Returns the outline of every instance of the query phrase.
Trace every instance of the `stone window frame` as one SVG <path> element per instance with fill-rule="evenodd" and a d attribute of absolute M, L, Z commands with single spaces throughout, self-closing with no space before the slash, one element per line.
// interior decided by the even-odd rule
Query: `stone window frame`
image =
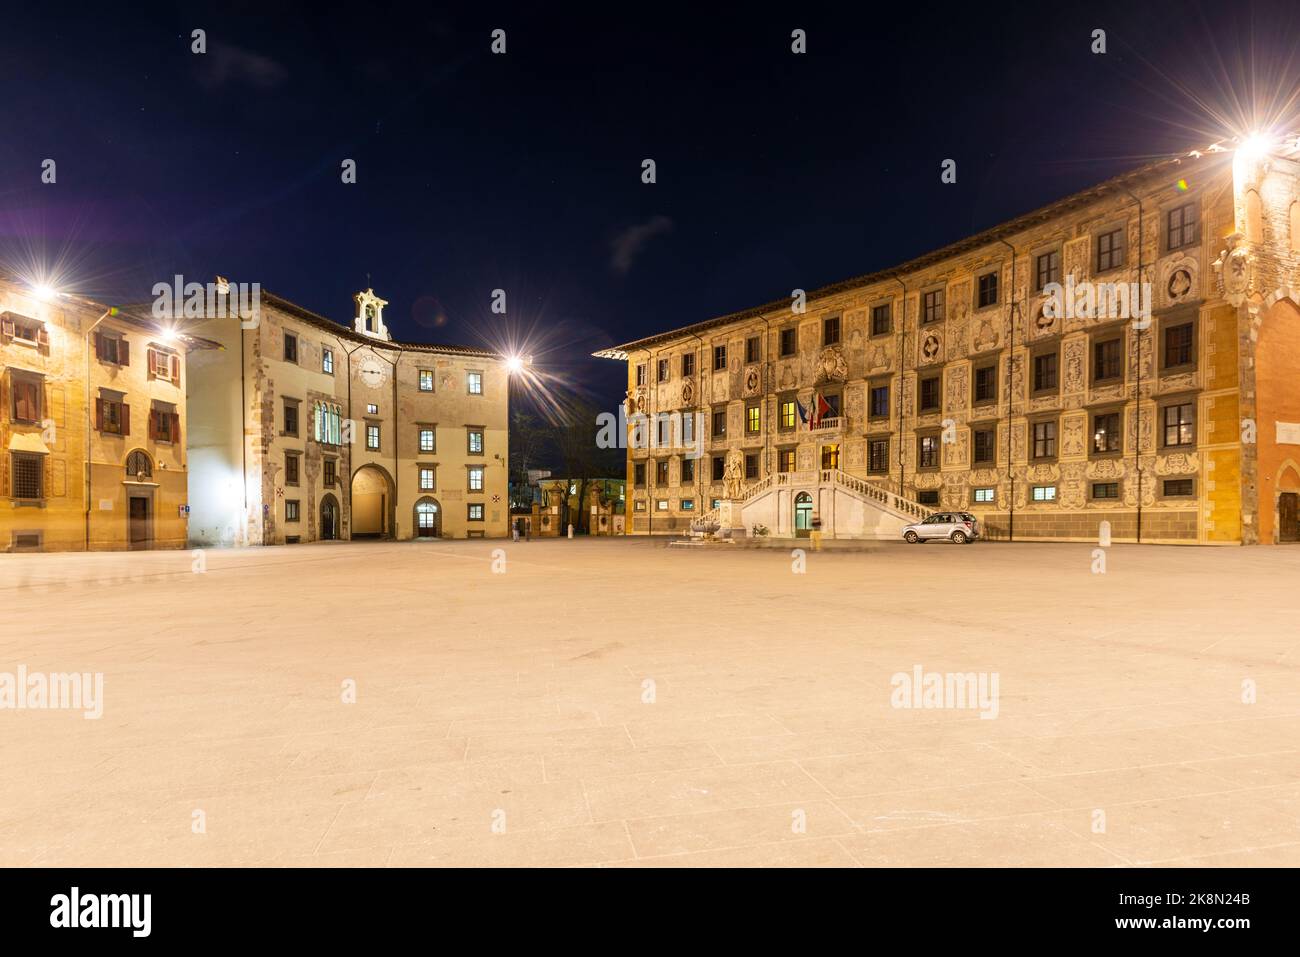
<path fill-rule="evenodd" d="M 1123 492 L 1123 483 L 1121 479 L 1111 479 L 1087 480 L 1087 500 L 1091 502 L 1109 502 L 1118 504 L 1122 502 Z M 1111 486 L 1115 486 L 1115 496 L 1097 496 L 1096 491 L 1096 486 Z"/>
<path fill-rule="evenodd" d="M 780 474 L 787 474 L 797 471 L 797 445 L 784 445 L 777 447 L 777 472 Z M 789 469 L 782 467 L 786 460 L 785 456 L 789 456 Z"/>
<path fill-rule="evenodd" d="M 638 363 L 635 367 L 635 385 L 639 387 L 646 385 L 646 374 L 647 372 L 646 363 Z"/>
<path fill-rule="evenodd" d="M 301 411 L 302 399 L 285 396 L 281 396 L 283 427 L 279 434 L 286 437 L 300 437 L 301 429 Z M 293 414 L 293 428 L 290 430 L 290 413 L 291 409 Z"/>
<path fill-rule="evenodd" d="M 1035 345 L 1031 351 L 1030 357 L 1028 383 L 1030 398 L 1038 398 L 1061 394 L 1061 343 L 1059 339 L 1054 339 L 1050 342 Z M 1037 387 L 1037 381 L 1038 377 L 1037 370 L 1039 359 L 1048 355 L 1054 356 L 1053 373 L 1054 384 L 1049 387 Z"/>
<path fill-rule="evenodd" d="M 1103 224 L 1091 233 L 1091 244 L 1092 276 L 1096 278 L 1126 268 L 1128 253 L 1128 219 L 1124 218 Z M 1119 235 L 1118 254 L 1118 262 L 1113 262 L 1115 252 L 1110 252 L 1112 264 L 1102 268 L 1101 241 L 1103 237 L 1108 237 L 1115 233 Z"/>
<path fill-rule="evenodd" d="M 417 368 L 417 391 L 428 394 L 436 392 L 436 375 L 434 369 Z M 428 388 L 424 388 L 427 375 Z"/>
<path fill-rule="evenodd" d="M 1161 204 L 1158 209 L 1159 223 L 1159 255 L 1164 256 L 1173 253 L 1195 248 L 1200 245 L 1203 238 L 1204 217 L 1198 190 L 1191 190 L 1187 193 L 1182 194 Z M 1194 219 L 1190 226 L 1192 238 L 1176 246 L 1170 245 L 1170 218 L 1172 214 L 1188 209 L 1192 210 Z M 1189 226 L 1185 216 L 1179 228 L 1181 236 L 1185 237 Z"/>
<path fill-rule="evenodd" d="M 45 474 L 46 456 L 36 453 L 11 450 L 9 454 L 9 489 L 10 497 L 14 502 L 44 502 L 48 496 L 48 489 L 46 485 Z M 30 463 L 35 469 L 36 488 L 37 494 L 33 496 L 18 495 L 18 475 L 20 462 Z"/>
<path fill-rule="evenodd" d="M 696 354 L 692 351 L 687 351 L 680 356 L 680 364 L 681 376 L 684 378 L 694 375 L 695 370 Z"/>
<path fill-rule="evenodd" d="M 1200 339 L 1200 319 L 1198 309 L 1181 309 L 1160 316 L 1157 321 L 1158 374 L 1163 376 L 1187 373 L 1196 371 L 1198 367 Z M 1166 339 L 1168 330 L 1185 325 L 1191 325 L 1190 362 L 1173 365 L 1166 365 L 1167 352 Z"/>
<path fill-rule="evenodd" d="M 745 341 L 745 349 L 746 363 L 750 364 L 762 362 L 762 335 L 758 335 L 747 337 Z"/>
<path fill-rule="evenodd" d="M 321 372 L 324 374 L 334 375 L 334 353 L 332 348 L 322 345 L 321 350 Z"/>
<path fill-rule="evenodd" d="M 484 522 L 486 514 L 485 502 L 471 502 L 467 504 L 467 522 Z"/>
<path fill-rule="evenodd" d="M 763 431 L 762 400 L 752 400 L 746 402 L 745 409 L 745 419 L 744 432 L 746 436 L 752 436 L 761 435 Z M 752 412 L 757 412 L 757 426 L 752 428 L 751 427 L 753 417 Z"/>
<path fill-rule="evenodd" d="M 1028 436 L 1028 461 L 1032 464 L 1053 463 L 1059 460 L 1061 439 L 1060 418 L 1059 412 L 1031 417 L 1027 422 Z M 1048 454 L 1038 455 L 1036 450 L 1038 440 L 1036 436 L 1037 425 L 1053 425 L 1051 440 L 1052 451 Z"/>
<path fill-rule="evenodd" d="M 437 428 L 436 423 L 416 423 L 416 447 L 417 455 L 430 455 L 437 454 Z M 423 444 L 423 437 L 426 432 L 430 433 L 432 438 L 431 447 L 426 449 Z"/>
<path fill-rule="evenodd" d="M 822 346 L 826 347 L 836 345 L 842 342 L 843 325 L 841 312 L 822 317 Z M 834 339 L 830 338 L 831 323 L 834 323 Z"/>
<path fill-rule="evenodd" d="M 471 464 L 466 466 L 466 491 L 470 494 L 484 494 L 486 490 L 486 466 L 482 464 Z M 478 489 L 474 487 L 474 472 L 478 472 L 479 485 Z"/>
<path fill-rule="evenodd" d="M 365 447 L 366 451 L 371 451 L 382 452 L 382 421 L 375 419 L 364 419 L 365 437 Z M 372 428 L 374 431 L 374 445 L 371 444 L 371 437 Z"/>
<path fill-rule="evenodd" d="M 892 377 L 885 376 L 869 379 L 867 386 L 867 397 L 868 420 L 876 422 L 889 422 L 891 411 L 893 406 Z M 874 400 L 874 393 L 882 387 L 885 391 L 885 410 L 882 414 L 875 411 Z"/>
<path fill-rule="evenodd" d="M 999 356 L 995 354 L 984 358 L 973 359 L 971 365 L 971 404 L 973 408 L 992 406 L 996 407 L 999 401 Z M 978 398 L 978 373 L 986 369 L 991 369 L 993 373 L 992 378 L 992 396 L 984 399 Z"/>
<path fill-rule="evenodd" d="M 298 487 L 301 483 L 302 453 L 294 450 L 287 450 L 284 455 L 285 461 L 285 486 Z M 294 462 L 293 479 L 290 479 L 290 471 L 289 462 Z"/>
<path fill-rule="evenodd" d="M 656 360 L 656 383 L 665 383 L 670 381 L 671 373 L 671 364 L 670 357 L 661 357 Z"/>
<path fill-rule="evenodd" d="M 800 419 L 798 412 L 797 392 L 783 392 L 778 395 L 778 406 L 777 431 L 781 433 L 792 433 L 797 431 Z M 785 425 L 785 407 L 788 403 L 792 416 L 790 424 Z"/>
<path fill-rule="evenodd" d="M 713 344 L 713 359 L 712 372 L 725 372 L 727 368 L 727 343 L 725 342 Z"/>
<path fill-rule="evenodd" d="M 711 441 L 715 441 L 721 439 L 725 439 L 727 435 L 728 417 L 728 409 L 726 404 L 719 404 L 710 407 L 709 435 Z M 722 428 L 719 432 L 717 428 L 719 414 L 721 417 Z"/>
<path fill-rule="evenodd" d="M 1089 330 L 1088 347 L 1088 381 L 1090 386 L 1104 386 L 1121 384 L 1125 381 L 1127 364 L 1127 330 L 1129 320 L 1121 320 Z M 1118 341 L 1120 351 L 1118 372 L 1115 376 L 1099 377 L 1097 363 L 1097 346 Z"/>
<path fill-rule="evenodd" d="M 783 359 L 797 356 L 799 346 L 798 321 L 791 321 L 778 328 L 778 357 Z M 787 351 L 787 333 L 790 337 L 790 347 Z"/>
<path fill-rule="evenodd" d="M 889 474 L 891 467 L 890 453 L 891 437 L 887 436 L 868 437 L 867 444 L 867 473 L 871 475 L 884 475 Z M 884 443 L 883 466 L 875 469 L 872 465 L 872 446 Z"/>
<path fill-rule="evenodd" d="M 1157 499 L 1178 502 L 1190 502 L 1198 500 L 1198 475 L 1190 473 L 1161 476 L 1156 492 Z M 1165 483 L 1170 481 L 1187 481 L 1191 483 L 1191 491 L 1186 494 L 1166 494 L 1165 489 Z"/>
<path fill-rule="evenodd" d="M 300 353 L 299 346 L 299 339 L 297 333 L 285 330 L 283 334 L 282 349 L 282 357 L 283 361 L 297 365 Z"/>
<path fill-rule="evenodd" d="M 1036 294 L 1043 292 L 1049 282 L 1061 283 L 1063 276 L 1063 243 L 1057 242 L 1037 247 L 1030 252 L 1031 264 L 1032 292 Z M 1049 269 L 1049 278 L 1040 284 L 1040 260 L 1045 256 L 1056 255 L 1055 278 L 1051 278 Z"/>
<path fill-rule="evenodd" d="M 762 469 L 761 456 L 756 452 L 744 454 L 744 476 L 747 481 L 756 481 L 762 478 Z M 751 463 L 753 467 L 751 471 Z"/>
<path fill-rule="evenodd" d="M 678 486 L 694 486 L 696 482 L 698 471 L 695 466 L 697 460 L 688 456 L 683 456 L 679 463 L 679 469 Z M 686 474 L 689 470 L 689 476 Z"/>
<path fill-rule="evenodd" d="M 285 503 L 285 523 L 301 523 L 301 501 L 297 499 L 290 500 L 286 498 Z"/>
<path fill-rule="evenodd" d="M 1125 454 L 1125 408 L 1122 402 L 1086 408 L 1088 414 L 1086 432 L 1087 459 L 1092 460 L 1121 459 Z M 1119 440 L 1119 449 L 1101 452 L 1095 450 L 1096 419 L 1100 416 L 1115 416 L 1117 421 L 1116 430 Z"/>
<path fill-rule="evenodd" d="M 918 416 L 942 412 L 943 398 L 943 376 L 941 370 L 936 370 L 935 375 L 917 375 L 916 400 L 916 412 Z M 930 406 L 923 406 L 924 384 L 930 382 L 938 382 L 936 389 L 937 404 Z"/>
<path fill-rule="evenodd" d="M 971 423 L 970 428 L 971 438 L 970 469 L 988 466 L 995 466 L 997 462 L 998 442 L 998 422 L 994 420 L 979 420 Z M 976 459 L 977 452 L 976 433 L 992 433 L 992 441 L 990 446 L 991 457 L 987 459 Z"/>
<path fill-rule="evenodd" d="M 338 480 L 337 469 L 338 458 L 334 456 L 324 456 L 322 459 L 322 485 L 326 488 L 335 488 Z"/>
<path fill-rule="evenodd" d="M 480 425 L 466 425 L 466 455 L 486 456 L 485 427 Z M 479 435 L 479 448 L 476 452 L 473 448 L 473 435 Z"/>
<path fill-rule="evenodd" d="M 722 482 L 725 476 L 725 456 L 714 455 L 710 457 L 710 484 L 716 484 Z"/>
<path fill-rule="evenodd" d="M 10 398 L 8 410 L 11 422 L 33 425 L 39 425 L 44 421 L 47 405 L 45 398 L 45 377 L 42 373 L 11 367 L 9 371 L 9 388 Z M 36 408 L 34 417 L 18 416 L 18 383 L 28 384 L 34 387 L 35 404 Z"/>
<path fill-rule="evenodd" d="M 971 497 L 970 501 L 972 505 L 991 506 L 996 506 L 997 493 L 996 486 L 977 486 L 971 488 Z M 985 502 L 978 497 L 978 493 L 986 491 L 992 493 L 991 497 Z"/>
<path fill-rule="evenodd" d="M 633 482 L 634 488 L 645 488 L 647 477 L 647 463 L 643 461 L 633 463 Z"/>
<path fill-rule="evenodd" d="M 655 467 L 655 471 L 654 475 L 655 479 L 654 485 L 656 488 L 670 485 L 671 472 L 670 461 L 668 458 L 659 458 L 654 460 Z"/>
<path fill-rule="evenodd" d="M 939 472 L 942 466 L 942 431 L 938 429 L 917 430 L 916 437 L 916 472 Z M 924 441 L 928 439 L 933 439 L 935 443 L 933 465 L 923 465 L 923 457 Z"/>
<path fill-rule="evenodd" d="M 481 396 L 485 395 L 484 384 L 484 371 L 471 369 L 466 371 L 466 395 Z M 473 387 L 476 383 L 478 387 L 477 390 Z"/>
<path fill-rule="evenodd" d="M 887 298 L 869 304 L 869 326 L 870 338 L 874 339 L 887 337 L 893 334 L 894 330 L 893 315 L 893 298 Z M 876 331 L 877 310 L 884 309 L 885 327 L 882 331 Z"/>
<path fill-rule="evenodd" d="M 972 312 L 978 312 L 995 309 L 1002 303 L 1002 264 L 1000 260 L 996 265 L 989 265 L 976 270 L 973 275 L 972 290 Z M 989 276 L 993 277 L 993 298 L 991 302 L 981 304 L 981 282 Z"/>
<path fill-rule="evenodd" d="M 1030 488 L 1029 505 L 1048 505 L 1055 504 L 1059 501 L 1058 490 L 1058 485 L 1054 484 L 1032 484 Z M 1051 495 L 1040 498 L 1036 497 L 1036 493 L 1040 490 L 1051 490 Z"/>
<path fill-rule="evenodd" d="M 1176 449 L 1180 451 L 1193 450 L 1199 447 L 1199 432 L 1200 420 L 1197 393 L 1186 392 L 1158 397 L 1156 412 L 1156 426 L 1158 437 L 1157 450 Z M 1184 405 L 1191 405 L 1191 430 L 1192 438 L 1191 443 L 1172 445 L 1166 443 L 1166 409 Z"/>
<path fill-rule="evenodd" d="M 918 309 L 918 327 L 943 322 L 946 318 L 946 283 L 941 283 L 932 284 L 919 290 Z M 932 307 L 936 314 L 931 318 L 927 317 Z M 937 301 L 932 302 L 931 297 L 937 296 Z"/>

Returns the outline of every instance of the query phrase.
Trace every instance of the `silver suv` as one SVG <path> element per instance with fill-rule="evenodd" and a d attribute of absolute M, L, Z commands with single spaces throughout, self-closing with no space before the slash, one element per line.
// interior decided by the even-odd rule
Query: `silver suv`
<path fill-rule="evenodd" d="M 943 539 L 958 544 L 965 544 L 980 537 L 979 524 L 975 516 L 967 512 L 940 512 L 931 515 L 922 522 L 906 525 L 902 531 L 903 538 L 909 543 L 923 543 L 929 540 Z"/>

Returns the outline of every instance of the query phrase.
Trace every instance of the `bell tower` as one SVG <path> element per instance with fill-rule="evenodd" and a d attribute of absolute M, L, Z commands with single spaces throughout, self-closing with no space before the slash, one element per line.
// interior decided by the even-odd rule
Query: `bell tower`
<path fill-rule="evenodd" d="M 356 315 L 354 321 L 355 331 L 368 337 L 390 342 L 391 338 L 383 319 L 383 309 L 388 303 L 375 295 L 371 287 L 363 292 L 359 292 L 353 297 L 356 304 Z"/>

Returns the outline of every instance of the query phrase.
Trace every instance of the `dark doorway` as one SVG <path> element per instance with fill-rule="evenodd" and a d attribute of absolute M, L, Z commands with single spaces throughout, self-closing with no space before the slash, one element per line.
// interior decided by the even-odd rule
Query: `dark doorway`
<path fill-rule="evenodd" d="M 321 505 L 320 526 L 320 540 L 336 540 L 339 536 L 339 513 L 338 504 L 332 496 L 327 495 L 322 501 Z"/>
<path fill-rule="evenodd" d="M 141 549 L 148 548 L 151 543 L 150 512 L 150 499 L 142 496 L 131 496 L 129 500 L 129 548 L 134 549 Z"/>
<path fill-rule="evenodd" d="M 1278 542 L 1300 542 L 1300 493 L 1292 492 L 1283 492 L 1279 494 L 1278 511 L 1279 518 L 1278 531 Z"/>

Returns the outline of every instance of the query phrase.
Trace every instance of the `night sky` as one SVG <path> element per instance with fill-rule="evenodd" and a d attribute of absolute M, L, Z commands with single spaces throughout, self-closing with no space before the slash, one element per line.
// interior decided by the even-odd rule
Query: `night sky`
<path fill-rule="evenodd" d="M 591 351 L 896 264 L 1167 153 L 1202 146 L 1229 132 L 1223 122 L 1284 101 L 1296 89 L 1300 4 L 1088 3 L 1075 12 L 1045 4 L 968 4 L 954 12 L 928 4 L 780 9 L 728 5 L 725 15 L 654 3 L 609 5 L 599 14 L 554 13 L 549 5 L 444 8 L 354 4 L 328 16 L 263 3 L 198 6 L 22 4 L 7 10 L 0 46 L 0 261 L 12 270 L 55 269 L 62 285 L 109 303 L 146 300 L 153 283 L 178 273 L 204 283 L 217 273 L 271 290 L 341 322 L 351 320 L 351 294 L 369 283 L 389 301 L 388 324 L 396 338 L 505 347 L 525 339 L 537 362 L 607 409 L 622 398 L 622 364 L 585 358 Z M 493 288 L 508 292 L 506 320 L 488 309 Z M 808 54 L 791 54 L 791 30 L 807 30 Z M 956 185 L 939 182 L 946 157 L 959 163 Z M 194 28 L 207 30 L 207 54 L 190 53 Z M 57 161 L 57 184 L 39 182 L 44 158 Z M 507 31 L 507 54 L 492 55 L 490 32 Z M 657 161 L 657 184 L 640 182 L 645 157 Z M 341 183 L 341 162 L 357 162 L 357 185 Z M 1090 52 L 1095 28 L 1106 29 L 1106 54 Z"/>

